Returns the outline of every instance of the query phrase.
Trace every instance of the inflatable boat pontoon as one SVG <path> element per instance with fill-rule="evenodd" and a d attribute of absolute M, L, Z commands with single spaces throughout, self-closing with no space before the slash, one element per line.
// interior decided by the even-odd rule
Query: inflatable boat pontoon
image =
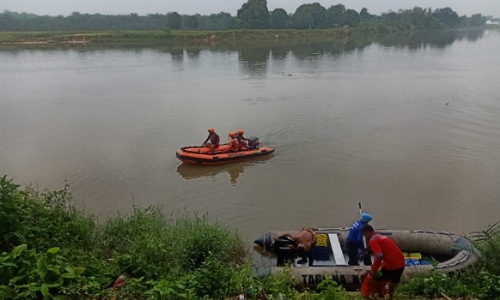
<path fill-rule="evenodd" d="M 465 236 L 444 232 L 413 230 L 377 230 L 377 233 L 389 236 L 399 247 L 406 257 L 407 264 L 401 280 L 406 280 L 416 275 L 428 273 L 432 270 L 441 273 L 450 275 L 470 267 L 477 261 L 479 253 L 471 242 Z M 347 289 L 358 289 L 361 284 L 361 277 L 365 271 L 370 269 L 370 266 L 364 266 L 362 262 L 357 266 L 349 266 L 347 263 L 346 238 L 350 228 L 321 228 L 316 230 L 317 235 L 324 234 L 327 238 L 326 250 L 328 254 L 320 260 L 314 259 L 311 266 L 307 265 L 298 265 L 294 262 L 292 268 L 292 273 L 298 286 L 304 286 L 313 287 L 320 283 L 326 275 Z M 270 231 L 255 240 L 255 250 L 261 253 L 274 254 L 273 247 L 274 242 L 286 231 Z M 278 273 L 282 271 L 283 267 L 271 267 L 271 273 Z M 316 249 L 312 248 L 313 254 Z"/>
<path fill-rule="evenodd" d="M 276 151 L 275 149 L 267 147 L 262 147 L 234 152 L 224 152 L 229 146 L 226 144 L 219 146 L 214 153 L 211 153 L 211 149 L 207 147 L 192 146 L 184 147 L 176 151 L 176 157 L 183 162 L 200 165 L 215 165 L 237 161 L 241 160 L 269 155 Z"/>

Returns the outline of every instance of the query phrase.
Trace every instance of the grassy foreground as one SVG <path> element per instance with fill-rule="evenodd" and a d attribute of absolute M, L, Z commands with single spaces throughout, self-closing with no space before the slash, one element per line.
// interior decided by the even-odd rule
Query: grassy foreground
<path fill-rule="evenodd" d="M 130 215 L 112 217 L 100 223 L 94 215 L 73 206 L 68 184 L 58 191 L 38 191 L 29 187 L 22 189 L 5 176 L 0 178 L 0 295 L 0 299 L 270 299 L 360 299 L 360 295 L 350 294 L 330 280 L 323 281 L 317 291 L 296 291 L 292 285 L 293 280 L 287 271 L 279 275 L 256 278 L 244 243 L 239 235 L 219 224 L 211 222 L 207 217 L 184 213 L 166 215 L 160 208 L 152 207 L 144 209 L 135 208 Z M 475 234 L 477 244 L 484 254 L 482 262 L 473 270 L 452 278 L 434 274 L 424 278 L 418 278 L 397 288 L 397 299 L 410 299 L 440 297 L 444 295 L 455 297 L 471 297 L 479 299 L 495 299 L 500 297 L 500 237 L 497 226 L 493 225 L 484 231 Z M 125 285 L 113 287 L 113 284 L 120 275 L 125 275 Z"/>
<path fill-rule="evenodd" d="M 22 189 L 5 176 L 0 179 L 0 299 L 124 299 L 232 299 L 242 294 L 247 299 L 296 299 L 300 294 L 291 286 L 292 278 L 285 274 L 273 277 L 254 278 L 253 269 L 245 244 L 237 234 L 203 216 L 181 213 L 167 215 L 159 208 L 134 209 L 131 215 L 112 217 L 101 223 L 91 214 L 73 206 L 68 183 L 59 191 L 38 191 L 29 187 Z M 346 298 L 348 293 L 332 284 L 324 293 L 333 293 Z M 111 287 L 120 274 L 126 277 L 124 287 Z M 302 299 L 314 299 L 312 295 Z"/>

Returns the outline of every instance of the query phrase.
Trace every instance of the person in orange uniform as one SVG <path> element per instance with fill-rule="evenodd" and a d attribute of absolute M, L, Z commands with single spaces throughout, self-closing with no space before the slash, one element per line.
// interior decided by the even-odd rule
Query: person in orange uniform
<path fill-rule="evenodd" d="M 239 143 L 237 139 L 236 138 L 236 133 L 231 131 L 229 134 L 229 146 L 226 150 L 225 152 L 235 152 L 239 151 Z"/>
<path fill-rule="evenodd" d="M 388 280 L 388 287 L 389 299 L 391 299 L 395 288 L 399 282 L 405 267 L 405 262 L 403 254 L 393 240 L 386 236 L 376 233 L 371 225 L 363 225 L 362 233 L 366 240 L 369 241 L 369 245 L 374 256 L 374 261 L 371 270 L 371 274 L 377 285 L 383 280 Z M 382 266 L 381 272 L 377 272 L 381 264 Z"/>
<path fill-rule="evenodd" d="M 240 150 L 247 150 L 248 148 L 248 139 L 243 136 L 244 132 L 244 130 L 242 129 L 238 129 L 237 133 L 237 137 L 236 137 L 239 143 Z"/>
<path fill-rule="evenodd" d="M 220 142 L 220 138 L 218 134 L 216 133 L 215 132 L 214 128 L 208 128 L 209 135 L 203 143 L 203 146 L 208 147 L 210 147 L 212 152 L 215 152 L 215 148 L 216 150 L 219 146 Z M 207 142 L 210 140 L 210 141 L 208 144 Z"/>

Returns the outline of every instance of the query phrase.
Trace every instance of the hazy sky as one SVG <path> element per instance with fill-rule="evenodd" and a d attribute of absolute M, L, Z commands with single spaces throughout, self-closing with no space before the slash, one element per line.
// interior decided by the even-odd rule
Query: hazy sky
<path fill-rule="evenodd" d="M 236 16 L 237 11 L 247 0 L 0 0 L 0 11 L 7 10 L 18 12 L 27 12 L 42 15 L 68 15 L 75 11 L 82 13 L 121 14 L 137 13 L 141 15 L 152 13 L 166 13 L 175 11 L 181 14 L 192 14 L 199 13 L 205 15 L 213 13 L 226 12 Z M 406 9 L 418 6 L 424 8 L 439 8 L 450 7 L 460 15 L 465 14 L 469 16 L 475 13 L 500 17 L 500 0 L 342 0 L 320 0 L 316 1 L 296 0 L 268 0 L 268 9 L 283 8 L 289 13 L 293 13 L 300 4 L 318 2 L 326 8 L 339 3 L 345 4 L 346 8 L 354 9 L 359 12 L 361 8 L 366 7 L 371 14 L 378 14 L 391 10 Z"/>

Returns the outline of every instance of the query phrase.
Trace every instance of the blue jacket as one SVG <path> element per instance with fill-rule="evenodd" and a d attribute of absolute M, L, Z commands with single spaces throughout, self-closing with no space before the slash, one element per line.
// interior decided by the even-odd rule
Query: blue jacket
<path fill-rule="evenodd" d="M 348 243 L 356 244 L 360 249 L 364 250 L 365 249 L 363 240 L 363 236 L 361 231 L 363 227 L 366 224 L 359 220 L 355 222 L 354 222 L 350 229 L 347 238 Z"/>

